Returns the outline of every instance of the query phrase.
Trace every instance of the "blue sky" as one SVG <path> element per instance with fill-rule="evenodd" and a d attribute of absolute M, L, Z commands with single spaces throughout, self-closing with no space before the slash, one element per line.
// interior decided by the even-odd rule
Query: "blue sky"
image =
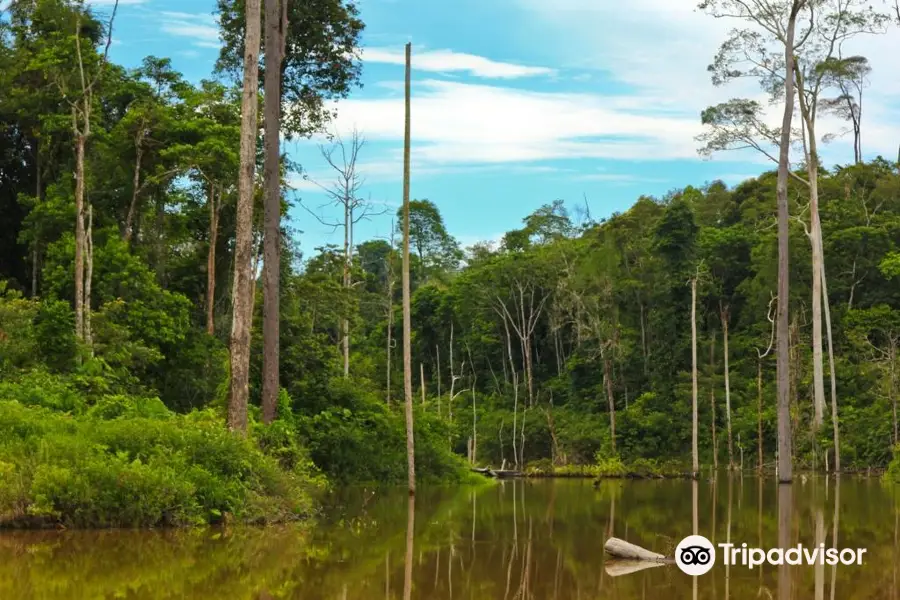
<path fill-rule="evenodd" d="M 403 44 L 413 42 L 412 139 L 411 197 L 430 199 L 440 207 L 450 231 L 465 245 L 482 240 L 497 240 L 536 208 L 561 197 L 572 210 L 587 203 L 594 218 L 627 209 L 641 194 L 664 195 L 668 190 L 721 178 L 731 185 L 771 167 L 755 154 L 721 154 L 708 161 L 697 156 L 700 110 L 732 97 L 761 96 L 757 87 L 748 82 L 715 89 L 705 69 L 733 23 L 718 20 L 693 10 L 697 0 L 629 0 L 627 11 L 621 3 L 602 0 L 461 0 L 438 2 L 407 0 L 360 0 L 358 5 L 367 27 L 363 39 L 363 87 L 339 104 L 334 130 L 346 136 L 355 126 L 367 140 L 358 160 L 365 183 L 362 194 L 389 211 L 358 226 L 356 240 L 389 236 L 392 215 L 401 201 L 403 118 Z M 133 67 L 147 54 L 166 56 L 193 82 L 209 75 L 218 50 L 213 1 L 206 0 L 122 0 L 112 50 L 114 60 Z M 866 156 L 895 156 L 900 135 L 900 87 L 890 56 L 900 56 L 900 36 L 895 29 L 886 35 L 858 38 L 845 52 L 868 55 L 874 68 L 864 105 L 863 146 Z M 297 207 L 291 215 L 305 253 L 324 243 L 339 243 L 341 237 Z M 289 143 L 288 150 L 313 180 L 327 185 L 332 180 L 315 140 Z M 315 210 L 328 201 L 315 184 L 298 179 L 293 182 L 296 196 Z M 844 137 L 826 146 L 824 157 L 831 164 L 852 161 L 852 140 Z M 843 125 L 827 118 L 820 123 L 821 133 L 837 132 Z M 98 10 L 108 10 L 111 0 L 94 0 Z M 325 217 L 339 214 L 326 208 L 321 211 Z"/>

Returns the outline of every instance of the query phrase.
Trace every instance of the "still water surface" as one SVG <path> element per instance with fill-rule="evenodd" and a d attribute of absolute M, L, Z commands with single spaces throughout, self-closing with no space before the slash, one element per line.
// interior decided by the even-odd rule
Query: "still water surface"
<path fill-rule="evenodd" d="M 293 599 L 548 600 L 730 598 L 900 600 L 900 487 L 885 486 L 875 479 L 812 479 L 779 489 L 773 481 L 720 477 L 715 481 L 607 481 L 595 490 L 590 481 L 572 480 L 506 482 L 487 488 L 421 489 L 411 511 L 405 490 L 344 490 L 334 495 L 316 526 L 194 531 L 0 532 L 0 598 L 20 600 L 67 599 Z M 693 529 L 695 497 L 698 532 L 716 543 L 727 541 L 768 548 L 779 545 L 779 519 L 790 544 L 868 548 L 863 566 L 726 568 L 720 557 L 711 572 L 695 579 L 683 574 L 673 565 L 659 566 L 628 574 L 616 574 L 616 566 L 604 557 L 603 544 L 610 534 L 666 554 Z"/>

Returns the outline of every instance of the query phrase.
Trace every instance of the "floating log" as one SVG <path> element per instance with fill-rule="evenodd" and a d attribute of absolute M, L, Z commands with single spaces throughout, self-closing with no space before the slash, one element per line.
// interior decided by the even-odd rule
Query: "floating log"
<path fill-rule="evenodd" d="M 493 478 L 504 479 L 522 477 L 523 475 L 522 471 L 508 470 L 494 470 L 490 468 L 471 468 L 471 471 Z"/>
<path fill-rule="evenodd" d="M 663 566 L 664 562 L 656 561 L 630 560 L 608 560 L 605 564 L 605 572 L 612 577 L 627 575 L 646 569 L 656 567 Z"/>
<path fill-rule="evenodd" d="M 614 537 L 610 537 L 606 542 L 604 546 L 605 551 L 610 555 L 615 558 L 639 561 L 660 562 L 660 563 L 671 562 L 671 559 L 667 559 L 664 555 L 653 552 L 636 545 Z"/>

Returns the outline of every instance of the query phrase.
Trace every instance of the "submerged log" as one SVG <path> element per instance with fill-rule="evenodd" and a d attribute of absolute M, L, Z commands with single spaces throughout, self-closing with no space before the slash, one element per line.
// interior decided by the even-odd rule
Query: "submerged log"
<path fill-rule="evenodd" d="M 671 562 L 671 559 L 667 559 L 664 555 L 653 552 L 636 545 L 614 537 L 610 537 L 606 542 L 604 546 L 605 551 L 613 557 L 623 559 L 639 561 L 662 562 Z"/>
<path fill-rule="evenodd" d="M 616 559 L 605 562 L 605 572 L 612 577 L 627 575 L 649 568 L 663 566 L 664 562 L 660 561 L 628 560 L 622 560 Z"/>

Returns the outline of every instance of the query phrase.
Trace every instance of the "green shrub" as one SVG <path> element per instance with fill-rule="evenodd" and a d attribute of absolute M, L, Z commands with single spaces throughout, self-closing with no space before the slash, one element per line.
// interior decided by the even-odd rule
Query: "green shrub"
<path fill-rule="evenodd" d="M 198 524 L 218 521 L 229 513 L 239 520 L 255 522 L 278 521 L 296 517 L 311 511 L 310 493 L 318 481 L 307 471 L 308 462 L 295 460 L 292 470 L 283 469 L 276 458 L 266 455 L 253 439 L 244 439 L 225 430 L 219 418 L 204 412 L 182 417 L 161 409 L 158 400 L 113 397 L 105 399 L 83 416 L 74 417 L 37 406 L 25 406 L 17 402 L 0 401 L 0 519 L 0 525 L 26 522 L 30 518 L 46 523 L 59 522 L 73 526 L 119 527 Z"/>
<path fill-rule="evenodd" d="M 890 462 L 884 476 L 885 480 L 894 483 L 900 483 L 900 443 L 893 448 L 893 458 Z"/>
<path fill-rule="evenodd" d="M 341 381 L 332 383 L 332 396 L 341 400 L 336 407 L 311 415 L 305 415 L 297 418 L 297 428 L 314 462 L 332 481 L 339 482 L 395 484 L 405 482 L 407 475 L 405 416 L 400 403 L 390 408 L 379 396 Z M 464 460 L 449 450 L 450 431 L 445 422 L 432 412 L 426 412 L 417 404 L 414 410 L 416 474 L 420 482 L 441 482 L 460 481 L 466 473 Z"/>

